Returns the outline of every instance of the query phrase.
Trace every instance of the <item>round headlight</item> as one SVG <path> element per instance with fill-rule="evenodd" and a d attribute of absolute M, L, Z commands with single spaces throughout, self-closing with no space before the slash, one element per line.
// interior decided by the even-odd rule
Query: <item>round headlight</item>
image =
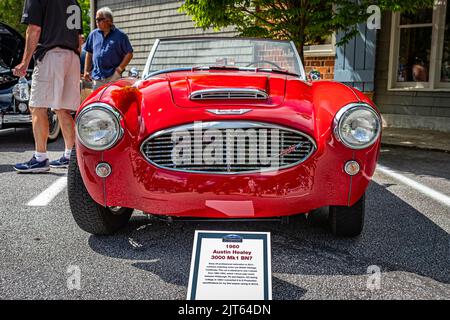
<path fill-rule="evenodd" d="M 120 123 L 120 114 L 109 105 L 101 103 L 95 103 L 84 108 L 78 116 L 76 121 L 77 135 L 81 143 L 88 148 L 99 151 L 108 149 L 114 145 L 121 137 L 123 133 Z"/>
<path fill-rule="evenodd" d="M 380 118 L 375 110 L 370 106 L 366 104 L 358 104 L 351 104 L 344 107 L 336 114 L 334 121 L 334 130 L 336 138 L 346 146 L 352 149 L 363 149 L 368 147 L 374 143 L 379 137 L 381 130 Z"/>
<path fill-rule="evenodd" d="M 19 102 L 18 108 L 21 113 L 25 113 L 28 109 L 28 107 L 26 103 L 21 102 L 20 104 Z"/>

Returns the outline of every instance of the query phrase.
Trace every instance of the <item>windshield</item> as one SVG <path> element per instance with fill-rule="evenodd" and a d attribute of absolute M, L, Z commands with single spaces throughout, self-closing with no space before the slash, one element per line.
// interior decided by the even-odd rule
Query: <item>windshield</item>
<path fill-rule="evenodd" d="M 193 39 L 162 40 L 155 43 L 144 74 L 147 74 L 163 70 L 178 68 L 195 67 L 215 67 L 246 68 L 253 69 L 257 68 L 266 69 L 280 70 L 299 75 L 304 77 L 304 72 L 294 46 L 289 41 L 278 41 L 258 39 L 246 39 L 232 38 L 202 39 L 197 38 Z"/>

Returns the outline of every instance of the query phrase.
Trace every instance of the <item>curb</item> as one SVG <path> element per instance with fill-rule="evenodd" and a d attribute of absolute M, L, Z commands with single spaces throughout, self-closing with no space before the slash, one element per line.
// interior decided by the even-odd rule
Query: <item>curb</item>
<path fill-rule="evenodd" d="M 442 152 L 450 154 L 450 149 L 442 149 L 429 147 L 425 147 L 413 145 L 406 145 L 393 143 L 385 142 L 381 142 L 381 146 L 388 147 L 397 147 L 411 149 L 425 151 Z"/>

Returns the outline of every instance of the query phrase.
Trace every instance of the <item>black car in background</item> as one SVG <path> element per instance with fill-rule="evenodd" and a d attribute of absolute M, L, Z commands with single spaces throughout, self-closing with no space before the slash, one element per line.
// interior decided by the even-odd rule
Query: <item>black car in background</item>
<path fill-rule="evenodd" d="M 4 23 L 0 22 L 0 129 L 16 128 L 21 127 L 31 127 L 31 117 L 28 105 L 28 100 L 22 101 L 14 89 L 17 84 L 19 79 L 13 75 L 12 69 L 21 62 L 22 57 L 25 45 L 25 39 L 15 30 Z M 61 131 L 59 123 L 55 113 L 50 110 L 48 111 L 49 121 L 49 141 L 53 141 L 57 139 Z M 31 77 L 33 65 L 30 65 L 26 78 L 31 85 Z"/>

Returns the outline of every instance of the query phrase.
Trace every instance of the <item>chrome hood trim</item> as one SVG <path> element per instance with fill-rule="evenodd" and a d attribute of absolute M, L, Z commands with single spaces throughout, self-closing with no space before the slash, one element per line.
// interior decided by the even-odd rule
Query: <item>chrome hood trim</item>
<path fill-rule="evenodd" d="M 207 112 L 217 115 L 242 115 L 247 113 L 253 111 L 252 109 L 207 109 Z"/>
<path fill-rule="evenodd" d="M 240 88 L 221 88 L 219 89 L 212 89 L 198 90 L 193 92 L 189 95 L 190 100 L 234 100 L 238 99 L 247 100 L 268 100 L 268 94 L 264 91 L 256 89 Z"/>

